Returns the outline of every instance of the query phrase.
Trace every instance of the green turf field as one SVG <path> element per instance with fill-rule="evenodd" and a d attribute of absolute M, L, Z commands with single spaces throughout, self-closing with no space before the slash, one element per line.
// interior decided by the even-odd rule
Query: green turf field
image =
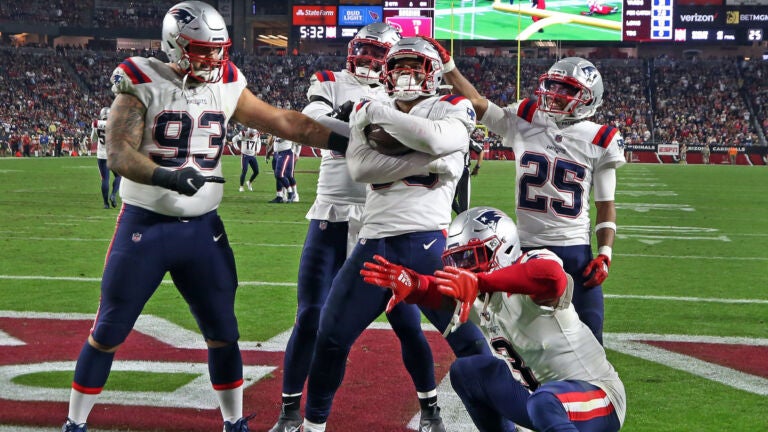
<path fill-rule="evenodd" d="M 434 34 L 436 39 L 479 40 L 513 40 L 532 23 L 531 17 L 523 13 L 505 12 L 493 8 L 494 2 L 487 0 L 437 0 L 435 6 L 435 15 Z M 619 7 L 618 13 L 601 16 L 596 15 L 589 17 L 618 25 L 620 29 L 614 29 L 574 22 L 549 25 L 541 32 L 534 32 L 527 40 L 586 41 L 621 41 L 621 1 L 606 0 L 605 5 Z M 547 0 L 545 10 L 572 15 L 578 19 L 582 17 L 581 12 L 589 11 L 585 0 Z M 532 8 L 529 0 L 517 0 L 512 3 L 513 8 L 520 6 L 523 10 Z M 510 1 L 500 1 L 505 5 L 509 5 Z"/>
<path fill-rule="evenodd" d="M 629 164 L 618 171 L 618 234 L 610 276 L 605 284 L 607 352 L 625 382 L 628 397 L 627 432 L 768 431 L 768 378 L 765 359 L 768 352 L 768 212 L 768 172 L 765 167 Z M 0 161 L 0 311 L 72 312 L 91 314 L 96 311 L 103 258 L 114 228 L 116 209 L 102 210 L 96 158 L 7 159 Z M 274 180 L 260 157 L 262 174 L 256 179 L 254 192 L 238 192 L 239 158 L 229 156 L 225 158 L 226 192 L 220 211 L 236 256 L 241 286 L 238 292 L 237 312 L 243 341 L 264 341 L 289 328 L 294 321 L 297 266 L 306 226 L 304 215 L 313 201 L 318 159 L 302 158 L 296 167 L 301 203 L 275 205 L 266 203 L 273 197 Z M 749 375 L 706 363 L 704 369 L 685 370 L 690 361 L 672 358 L 673 366 L 665 366 L 657 354 L 634 354 L 616 335 L 649 334 L 705 341 L 712 345 L 700 355 L 728 356 L 739 342 L 761 349 L 762 357 L 753 360 Z M 480 175 L 473 180 L 473 205 L 493 205 L 513 215 L 514 163 L 485 160 Z M 147 306 L 146 311 L 189 329 L 195 329 L 194 321 L 173 286 L 164 283 Z M 51 375 L 50 381 L 66 386 L 69 378 Z M 28 382 L 46 382 L 38 376 L 29 376 Z M 120 387 L 119 379 L 109 384 Z"/>

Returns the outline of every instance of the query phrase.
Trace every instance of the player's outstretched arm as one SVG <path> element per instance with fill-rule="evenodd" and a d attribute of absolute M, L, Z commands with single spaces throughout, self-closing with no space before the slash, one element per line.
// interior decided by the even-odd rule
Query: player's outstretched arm
<path fill-rule="evenodd" d="M 438 308 L 442 306 L 442 295 L 438 292 L 434 283 L 434 277 L 420 274 L 406 267 L 392 263 L 379 255 L 374 255 L 374 262 L 364 262 L 364 268 L 360 270 L 360 274 L 366 283 L 372 284 L 391 290 L 393 294 L 388 303 L 386 310 L 388 314 L 396 304 L 402 301 L 419 304 L 432 308 Z"/>
<path fill-rule="evenodd" d="M 444 78 L 447 84 L 452 86 L 452 92 L 465 97 L 471 101 L 477 114 L 477 118 L 481 119 L 487 110 L 488 102 L 468 80 L 463 75 L 455 66 L 455 64 L 450 54 L 438 41 L 430 37 L 424 36 L 419 36 L 432 44 L 440 55 L 444 70 Z"/>
<path fill-rule="evenodd" d="M 263 101 L 257 97 L 249 90 L 245 89 L 239 98 L 237 108 L 232 119 L 242 124 L 296 142 L 314 147 L 345 152 L 348 140 L 347 138 L 336 133 L 307 116 L 299 112 L 277 108 Z"/>

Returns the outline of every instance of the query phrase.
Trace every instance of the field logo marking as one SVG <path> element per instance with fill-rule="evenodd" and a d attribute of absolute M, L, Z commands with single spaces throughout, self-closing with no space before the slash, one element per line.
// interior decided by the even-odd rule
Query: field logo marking
<path fill-rule="evenodd" d="M 207 349 L 201 335 L 157 316 L 142 314 L 112 365 L 112 371 L 141 371 L 164 374 L 181 373 L 193 374 L 191 380 L 168 391 L 134 391 L 112 390 L 108 382 L 89 418 L 94 429 L 109 424 L 119 424 L 137 430 L 184 428 L 186 432 L 206 432 L 221 427 L 217 401 L 208 376 Z M 30 424 L 60 425 L 69 399 L 70 389 L 68 385 L 23 384 L 18 377 L 44 373 L 73 373 L 78 355 L 93 320 L 94 314 L 0 311 L 0 420 L 0 424 Z M 399 341 L 386 323 L 376 323 L 365 330 L 351 350 L 347 369 L 347 384 L 342 386 L 336 396 L 334 427 L 339 430 L 362 430 L 371 421 L 387 430 L 393 430 L 419 418 L 418 402 L 406 389 L 410 379 L 401 359 Z M 244 406 L 246 410 L 257 410 L 260 415 L 252 421 L 253 430 L 266 430 L 279 413 L 284 350 L 292 330 L 288 329 L 266 342 L 240 341 L 244 372 Z M 448 432 L 459 432 L 471 427 L 471 422 L 458 397 L 448 397 L 452 392 L 448 378 L 448 369 L 454 358 L 449 346 L 437 331 L 425 324 L 431 331 L 424 332 L 433 350 L 436 378 L 442 381 L 439 390 L 445 397 L 441 403 L 442 408 L 453 413 L 456 423 Z M 360 402 L 359 391 L 373 386 L 377 389 L 369 400 Z M 353 415 L 352 408 L 367 405 L 363 409 L 372 414 L 363 417 Z M 201 409 L 212 411 L 200 416 Z"/>
<path fill-rule="evenodd" d="M 688 204 L 668 204 L 646 203 L 628 203 L 616 202 L 615 205 L 616 209 L 629 210 L 641 213 L 646 213 L 652 210 L 674 211 L 692 212 L 696 210 Z"/>
<path fill-rule="evenodd" d="M 768 350 L 768 339 L 673 335 L 619 333 L 603 335 L 606 348 L 650 361 L 748 392 L 763 396 L 768 396 L 768 367 L 763 360 Z M 704 360 L 700 357 L 706 357 L 709 361 Z M 744 371 L 755 371 L 750 373 Z"/>
<path fill-rule="evenodd" d="M 619 239 L 636 239 L 641 242 L 647 244 L 657 244 L 665 240 L 689 240 L 732 242 L 727 235 L 718 235 L 719 230 L 714 228 L 671 226 L 653 226 L 621 225 L 621 229 L 617 232 L 616 237 Z"/>

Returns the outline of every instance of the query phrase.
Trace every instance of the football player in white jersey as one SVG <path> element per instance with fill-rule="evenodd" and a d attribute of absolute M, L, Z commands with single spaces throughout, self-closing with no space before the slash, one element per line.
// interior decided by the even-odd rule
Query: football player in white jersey
<path fill-rule="evenodd" d="M 470 132 L 475 126 L 475 115 L 470 103 L 460 96 L 437 96 L 443 70 L 435 48 L 419 38 L 404 38 L 394 43 L 387 54 L 385 68 L 385 86 L 391 98 L 387 100 L 363 99 L 355 105 L 350 118 L 350 143 L 346 155 L 351 179 L 368 184 L 357 244 L 335 277 L 320 316 L 319 328 L 308 380 L 303 430 L 307 432 L 324 431 L 334 396 L 343 379 L 345 363 L 352 344 L 369 324 L 386 309 L 389 294 L 363 281 L 358 273 L 364 263 L 378 253 L 405 262 L 428 274 L 441 266 L 440 255 L 445 242 L 444 230 L 451 220 L 451 204 L 456 183 L 461 175 Z M 377 124 L 411 150 L 402 156 L 389 158 L 403 162 L 390 164 L 375 160 L 381 155 L 369 143 L 364 131 L 369 124 Z M 489 351 L 477 327 L 464 327 L 447 338 L 457 356 L 477 354 Z M 436 401 L 436 392 L 431 390 L 418 396 L 432 399 L 432 410 L 422 410 L 419 430 L 432 432 L 445 430 Z M 439 330 L 446 330 L 451 320 L 451 311 L 424 310 L 425 314 Z M 439 169 L 432 162 L 443 164 Z"/>
<path fill-rule="evenodd" d="M 276 197 L 268 203 L 289 203 L 294 202 L 295 194 L 294 163 L 293 142 L 279 137 L 275 137 L 271 149 L 273 158 L 272 165 L 276 186 Z"/>
<path fill-rule="evenodd" d="M 295 325 L 285 351 L 282 394 L 282 407 L 279 419 L 270 432 L 297 432 L 303 421 L 299 411 L 301 398 L 312 355 L 311 347 L 315 344 L 321 308 L 324 304 L 333 279 L 356 243 L 366 192 L 365 184 L 351 180 L 343 153 L 323 150 L 316 198 L 306 217 L 310 221 L 301 257 L 298 278 L 298 305 Z M 374 23 L 363 27 L 349 43 L 346 69 L 341 71 L 319 71 L 312 75 L 307 95 L 310 103 L 302 111 L 341 134 L 349 135 L 349 115 L 354 101 L 364 98 L 389 99 L 383 87 L 383 68 L 387 49 L 401 38 L 397 30 L 386 23 Z M 418 309 L 411 305 L 402 305 L 387 315 L 395 332 L 401 341 L 406 367 L 414 379 L 425 418 L 429 418 L 436 407 L 430 407 L 436 386 L 431 351 L 422 333 Z M 387 156 L 376 155 L 383 165 Z"/>
<path fill-rule="evenodd" d="M 624 164 L 624 142 L 617 128 L 588 121 L 603 101 L 603 79 L 592 63 L 582 58 L 572 57 L 561 59 L 539 78 L 538 100 L 526 99 L 502 109 L 484 98 L 453 65 L 450 55 L 438 45 L 442 59 L 450 71 L 446 75 L 455 92 L 469 98 L 483 123 L 493 132 L 504 137 L 514 148 L 516 169 L 516 218 L 523 250 L 547 247 L 563 260 L 565 270 L 574 278 L 573 305 L 580 316 L 602 344 L 604 309 L 602 284 L 608 276 L 616 229 L 616 212 L 614 202 L 616 183 L 616 169 Z M 590 193 L 592 193 L 597 211 L 594 228 L 597 241 L 597 256 L 593 257 L 591 242 Z"/>
<path fill-rule="evenodd" d="M 100 110 L 99 118 L 93 121 L 91 133 L 91 142 L 97 142 L 97 163 L 101 180 L 101 191 L 104 209 L 110 209 L 110 203 L 113 208 L 117 206 L 116 195 L 119 189 L 120 183 L 122 177 L 113 171 L 114 179 L 112 185 L 111 194 L 109 186 L 110 171 L 107 166 L 107 151 L 105 141 L 105 131 L 110 108 L 105 107 Z"/>
<path fill-rule="evenodd" d="M 87 418 L 108 377 L 115 353 L 125 340 L 146 303 L 168 272 L 191 310 L 208 347 L 209 376 L 221 410 L 225 432 L 241 432 L 249 430 L 242 410 L 243 372 L 234 307 L 237 278 L 234 257 L 217 210 L 223 194 L 221 158 L 228 120 L 316 147 L 345 149 L 347 139 L 300 113 L 276 108 L 260 100 L 247 89 L 245 77 L 229 59 L 228 50 L 231 43 L 224 20 L 215 8 L 201 1 L 185 1 L 172 6 L 164 18 L 161 39 L 162 50 L 168 55 L 169 64 L 154 58 L 133 57 L 126 59 L 114 70 L 111 79 L 115 96 L 106 125 L 107 165 L 123 177 L 120 192 L 123 204 L 105 262 L 98 315 L 77 360 L 64 431 L 85 431 Z"/>
<path fill-rule="evenodd" d="M 421 274 L 378 256 L 361 271 L 365 281 L 392 290 L 395 300 L 457 311 L 458 329 L 470 318 L 482 327 L 494 355 L 458 358 L 450 368 L 451 383 L 480 432 L 515 431 L 515 424 L 534 430 L 544 431 L 615 432 L 623 426 L 626 410 L 626 396 L 623 384 L 591 330 L 580 320 L 571 303 L 573 280 L 563 269 L 561 260 L 549 250 L 541 249 L 522 252 L 514 221 L 500 210 L 489 207 L 475 207 L 457 216 L 448 228 L 447 248 L 443 254 L 444 270 L 430 275 Z"/>
<path fill-rule="evenodd" d="M 232 146 L 241 153 L 241 170 L 239 192 L 244 192 L 245 179 L 247 175 L 249 168 L 253 171 L 247 183 L 247 187 L 249 191 L 253 191 L 252 183 L 259 174 L 259 169 L 256 157 L 259 152 L 261 147 L 260 132 L 252 128 L 247 128 L 232 138 Z"/>

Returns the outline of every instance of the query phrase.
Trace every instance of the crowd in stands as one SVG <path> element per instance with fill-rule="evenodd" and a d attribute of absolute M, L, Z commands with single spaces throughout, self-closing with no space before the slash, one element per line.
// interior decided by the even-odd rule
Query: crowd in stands
<path fill-rule="evenodd" d="M 725 59 L 687 61 L 664 59 L 595 59 L 595 64 L 602 73 L 605 83 L 604 104 L 593 121 L 618 127 L 627 143 L 668 142 L 676 141 L 690 146 L 707 142 L 718 144 L 761 145 L 768 128 L 768 62 L 755 61 L 747 62 Z M 14 136 L 19 137 L 26 133 L 35 138 L 52 131 L 76 142 L 89 133 L 91 122 L 102 107 L 110 105 L 112 97 L 109 80 L 111 72 L 123 59 L 132 55 L 155 56 L 154 51 L 125 52 L 60 49 L 0 47 L 0 138 L 5 146 Z M 300 110 L 305 106 L 310 74 L 323 69 L 338 70 L 344 63 L 344 57 L 324 55 L 262 56 L 233 53 L 232 58 L 246 76 L 252 91 L 267 102 L 286 109 Z M 457 64 L 482 93 L 501 107 L 518 100 L 516 59 L 506 57 L 457 57 Z M 539 76 L 551 65 L 553 59 L 524 59 L 521 64 L 520 98 L 533 97 Z M 490 142 L 498 143 L 493 135 Z"/>
<path fill-rule="evenodd" d="M 176 4 L 178 0 L 80 0 L 76 1 L 60 0 L 3 0 L 0 4 L 0 22 L 16 22 L 41 24 L 50 24 L 65 27 L 104 28 L 160 28 L 165 14 L 172 5 Z"/>

